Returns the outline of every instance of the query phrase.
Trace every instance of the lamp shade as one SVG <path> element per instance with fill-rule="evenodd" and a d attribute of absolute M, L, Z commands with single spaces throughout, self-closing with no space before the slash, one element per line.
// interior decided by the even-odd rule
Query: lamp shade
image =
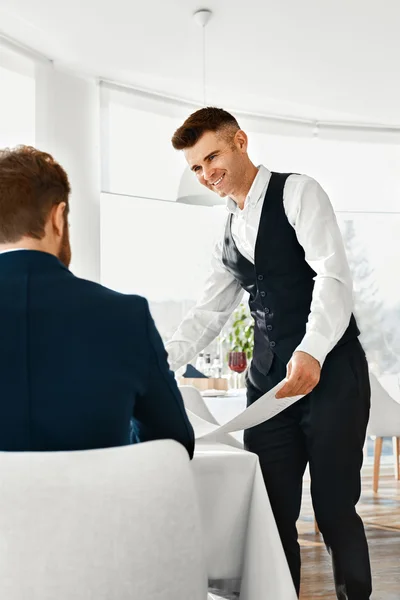
<path fill-rule="evenodd" d="M 225 204 L 225 199 L 218 196 L 218 194 L 208 190 L 205 186 L 201 185 L 197 179 L 188 167 L 186 167 L 182 175 L 179 186 L 177 200 L 175 202 L 193 205 L 204 206 L 216 206 Z"/>

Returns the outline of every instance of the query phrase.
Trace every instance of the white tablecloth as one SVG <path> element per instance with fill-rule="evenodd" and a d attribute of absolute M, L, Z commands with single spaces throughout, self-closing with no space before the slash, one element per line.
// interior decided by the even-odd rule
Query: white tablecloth
<path fill-rule="evenodd" d="M 241 389 L 236 391 L 233 391 L 224 396 L 212 397 L 203 397 L 204 402 L 217 421 L 222 425 L 228 422 L 246 409 L 246 389 Z M 231 433 L 237 440 L 243 443 L 243 431 Z"/>
<path fill-rule="evenodd" d="M 195 456 L 192 462 L 197 487 L 205 537 L 207 566 L 209 579 L 242 579 L 240 600 L 297 600 L 297 598 L 272 512 L 262 476 L 257 455 L 230 446 L 199 440 L 196 444 Z"/>

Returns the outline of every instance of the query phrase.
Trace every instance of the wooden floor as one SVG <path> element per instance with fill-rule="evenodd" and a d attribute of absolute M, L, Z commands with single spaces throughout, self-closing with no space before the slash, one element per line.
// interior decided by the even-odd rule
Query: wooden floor
<path fill-rule="evenodd" d="M 400 481 L 396 481 L 392 474 L 381 476 L 378 494 L 373 494 L 371 477 L 363 475 L 363 489 L 361 499 L 357 509 L 364 522 L 369 545 L 373 578 L 373 589 L 372 600 L 400 600 Z M 314 520 L 307 481 L 305 483 L 301 516 L 298 523 L 299 537 L 302 554 L 302 575 L 301 600 L 336 600 L 334 590 L 330 558 L 325 548 L 321 535 L 314 533 Z"/>

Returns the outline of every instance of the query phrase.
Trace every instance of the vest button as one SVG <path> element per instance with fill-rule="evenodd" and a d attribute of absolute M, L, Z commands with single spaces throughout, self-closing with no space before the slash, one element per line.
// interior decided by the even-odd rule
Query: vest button
<path fill-rule="evenodd" d="M 264 310 L 264 311 L 267 315 L 270 311 L 269 308 L 265 307 Z"/>
<path fill-rule="evenodd" d="M 261 280 L 259 281 L 263 280 L 263 275 L 259 274 L 261 275 L 258 275 L 258 280 Z"/>
<path fill-rule="evenodd" d="M 261 297 L 265 297 L 266 295 L 267 294 L 263 291 L 260 292 Z"/>
<path fill-rule="evenodd" d="M 270 346 L 271 348 L 275 347 L 276 343 L 273 341 L 270 342 Z"/>
<path fill-rule="evenodd" d="M 267 325 L 267 330 L 270 331 L 272 330 L 272 325 Z"/>

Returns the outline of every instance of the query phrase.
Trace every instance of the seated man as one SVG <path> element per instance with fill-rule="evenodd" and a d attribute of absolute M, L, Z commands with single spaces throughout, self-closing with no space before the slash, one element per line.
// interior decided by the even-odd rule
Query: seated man
<path fill-rule="evenodd" d="M 142 297 L 117 293 L 95 283 L 75 277 L 68 269 L 71 257 L 68 223 L 70 185 L 65 170 L 49 155 L 27 146 L 0 152 L 0 419 L 0 451 L 45 451 L 80 450 L 125 445 L 131 442 L 131 421 L 133 425 L 134 442 L 170 438 L 182 443 L 192 458 L 194 447 L 194 434 L 173 375 L 168 366 L 167 355 L 150 313 L 147 301 Z"/>

